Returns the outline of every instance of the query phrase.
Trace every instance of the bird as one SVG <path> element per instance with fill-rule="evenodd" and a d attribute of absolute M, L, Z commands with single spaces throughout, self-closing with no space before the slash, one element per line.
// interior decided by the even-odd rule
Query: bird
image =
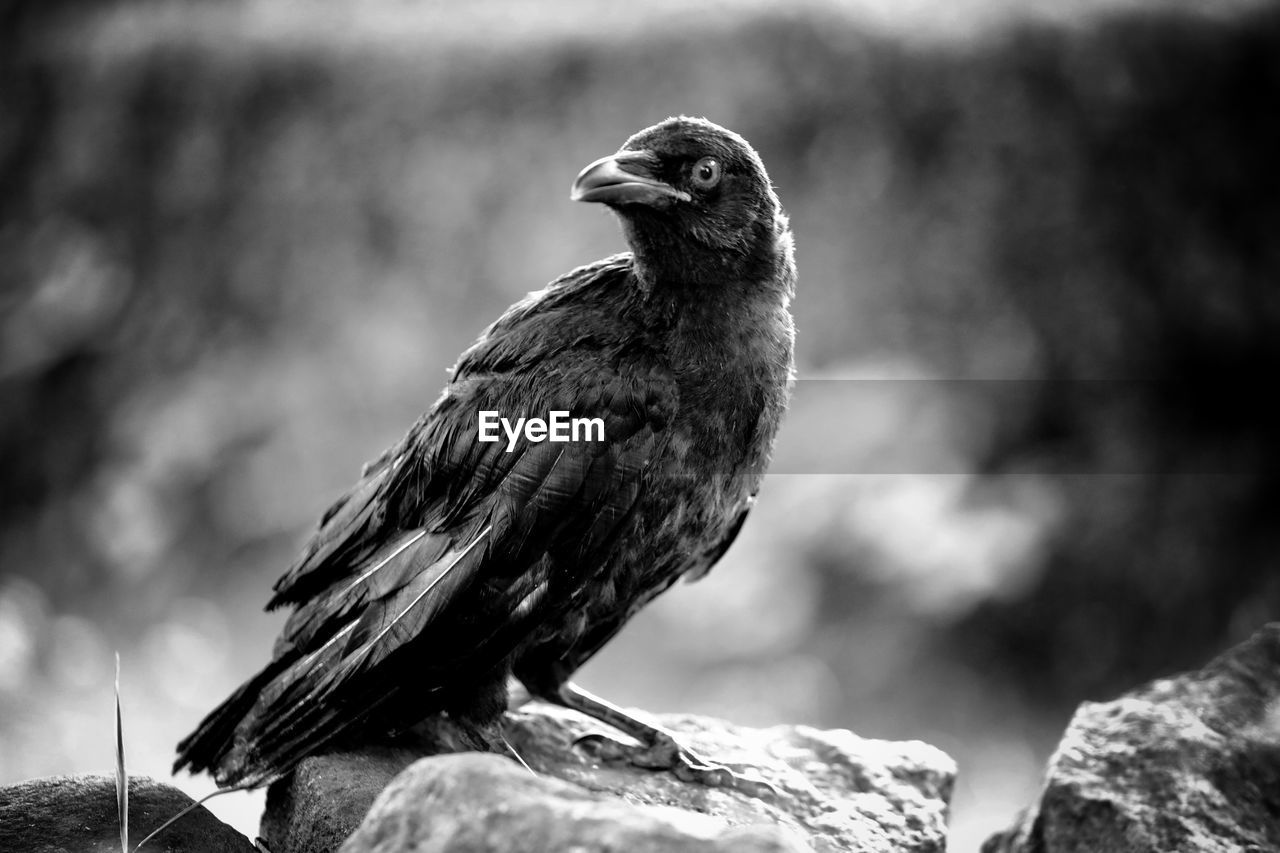
<path fill-rule="evenodd" d="M 209 772 L 220 787 L 253 788 L 284 778 L 305 758 L 384 732 L 402 732 L 437 714 L 462 730 L 466 748 L 494 749 L 514 677 L 535 698 L 584 713 L 630 737 L 634 744 L 599 737 L 597 754 L 700 783 L 751 789 L 751 780 L 692 751 L 667 732 L 580 688 L 570 678 L 645 605 L 679 580 L 704 577 L 737 537 L 760 489 L 793 384 L 795 260 L 790 224 L 758 154 L 742 136 L 700 117 L 668 118 L 631 136 L 617 152 L 586 165 L 571 186 L 570 199 L 604 206 L 618 217 L 629 250 L 575 269 L 511 306 L 458 359 L 441 394 L 403 439 L 366 466 L 356 484 L 328 508 L 296 561 L 278 581 L 266 609 L 292 608 L 267 664 L 208 715 L 178 746 L 174 771 Z M 527 428 L 510 442 L 479 441 L 481 412 L 498 413 L 513 423 L 559 412 L 603 423 L 603 435 L 554 442 Z"/>

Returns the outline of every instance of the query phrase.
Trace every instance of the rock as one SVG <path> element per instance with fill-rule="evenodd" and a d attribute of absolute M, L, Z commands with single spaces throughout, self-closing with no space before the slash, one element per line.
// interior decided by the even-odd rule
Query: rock
<path fill-rule="evenodd" d="M 1258 852 L 1280 850 L 1280 623 L 1273 623 L 1197 672 L 1155 681 L 1110 702 L 1081 704 L 1050 762 L 1040 800 L 1009 830 L 992 837 L 983 847 L 984 853 L 1062 853 L 1084 851 Z"/>
<path fill-rule="evenodd" d="M 0 850 L 13 853 L 120 853 L 120 841 L 114 776 L 83 775 L 42 778 L 0 788 Z M 246 838 L 201 806 L 179 820 L 142 848 L 167 853 L 254 853 L 255 847 Z M 129 786 L 130 848 L 194 801 L 184 792 L 146 777 L 131 778 Z"/>
<path fill-rule="evenodd" d="M 360 815 L 370 812 L 342 853 L 404 849 L 414 841 L 420 850 L 519 851 L 599 850 L 752 851 L 944 851 L 947 807 L 955 765 L 943 752 L 920 742 L 896 743 L 861 739 L 846 731 L 823 731 L 801 726 L 749 729 L 702 717 L 666 715 L 656 719 L 694 750 L 772 783 L 780 794 L 767 800 L 679 781 L 670 774 L 598 763 L 572 742 L 583 735 L 608 729 L 573 712 L 536 703 L 508 715 L 506 738 L 537 775 L 504 756 L 475 754 L 422 757 L 422 750 L 369 750 L 308 759 L 291 779 L 272 787 L 262 832 L 273 853 L 336 850 L 335 840 L 355 831 Z"/>
<path fill-rule="evenodd" d="M 669 773 L 652 772 L 628 766 L 599 765 L 571 743 L 586 733 L 609 733 L 607 727 L 575 713 L 539 703 L 513 716 L 506 738 L 532 769 L 635 803 L 675 806 L 721 819 L 736 827 L 762 823 L 788 827 L 807 839 L 815 850 L 931 851 L 944 849 L 948 803 L 955 774 L 955 763 L 941 751 L 919 741 L 893 742 L 862 739 L 845 730 L 820 730 L 800 725 L 753 729 L 693 715 L 655 715 L 658 722 L 696 752 L 772 783 L 783 795 L 775 801 L 756 799 L 734 792 L 681 782 Z"/>
<path fill-rule="evenodd" d="M 423 755 L 420 751 L 372 747 L 361 751 L 323 755 L 305 759 L 290 777 L 271 786 L 268 792 L 266 808 L 261 822 L 260 833 L 271 853 L 320 853 L 337 850 L 360 824 L 372 803 L 395 776 Z"/>
<path fill-rule="evenodd" d="M 491 754 L 468 753 L 421 759 L 395 778 L 375 802 L 363 824 L 341 849 L 342 853 L 393 853 L 404 850 L 461 851 L 627 851 L 631 853 L 726 853 L 743 850 L 765 853 L 811 853 L 812 848 L 794 835 L 769 825 L 732 829 L 724 821 L 674 807 L 636 804 L 543 775 L 537 777 L 506 758 Z"/>

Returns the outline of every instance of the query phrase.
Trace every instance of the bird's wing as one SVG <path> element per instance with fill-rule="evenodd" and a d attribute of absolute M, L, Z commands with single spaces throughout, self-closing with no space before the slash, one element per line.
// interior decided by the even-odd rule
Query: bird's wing
<path fill-rule="evenodd" d="M 435 408 L 431 427 L 385 476 L 385 492 L 372 516 L 383 515 L 389 519 L 373 545 L 349 541 L 345 548 L 366 555 L 337 581 L 298 605 L 283 634 L 282 641 L 309 654 L 344 630 L 349 634 L 337 644 L 354 664 L 357 652 L 369 667 L 440 619 L 441 613 L 476 580 L 486 585 L 486 601 L 513 608 L 553 579 L 539 576 L 542 556 L 552 551 L 560 563 L 590 569 L 636 504 L 657 440 L 670 415 L 674 392 L 667 383 L 647 376 L 626 378 L 587 368 L 545 407 L 529 404 L 531 380 L 487 377 L 460 391 L 455 381 L 450 397 Z M 508 453 L 506 439 L 488 444 L 476 440 L 478 410 L 496 410 L 511 418 L 544 416 L 552 409 L 603 420 L 605 441 L 530 442 L 522 437 Z"/>
<path fill-rule="evenodd" d="M 399 691 L 410 673 L 417 691 L 443 689 L 461 672 L 483 674 L 508 657 L 552 607 L 568 604 L 606 552 L 642 496 L 644 479 L 668 415 L 661 410 L 670 402 L 648 382 L 627 382 L 615 376 L 591 385 L 584 376 L 574 385 L 575 399 L 564 408 L 604 419 L 606 442 L 521 443 L 509 454 L 503 444 L 476 444 L 471 406 L 458 404 L 423 456 L 434 460 L 436 474 L 422 496 L 414 497 L 412 462 L 390 473 L 387 513 L 404 513 L 395 503 L 422 499 L 427 510 L 419 525 L 400 530 L 351 571 L 352 576 L 299 605 L 283 632 L 284 654 L 294 661 L 261 690 L 249 719 L 239 728 L 244 747 L 234 766 L 282 768 L 334 736 Z M 412 665 L 401 669 L 390 660 L 412 654 Z"/>
<path fill-rule="evenodd" d="M 624 253 L 571 271 L 506 311 L 458 361 L 451 386 L 402 441 L 365 466 L 360 481 L 329 508 L 297 561 L 277 582 L 267 609 L 306 602 L 327 588 L 353 576 L 357 567 L 372 566 L 395 552 L 396 543 L 388 542 L 388 527 L 403 526 L 407 520 L 387 517 L 397 500 L 397 494 L 412 486 L 418 499 L 431 505 L 439 513 L 438 526 L 445 526 L 468 513 L 509 471 L 520 457 L 502 453 L 506 445 L 477 443 L 475 417 L 487 398 L 490 407 L 510 417 L 529 414 L 503 396 L 500 385 L 519 392 L 518 379 L 570 349 L 590 349 L 600 343 L 581 330 L 592 325 L 574 321 L 572 314 L 581 309 L 583 291 L 625 287 L 631 268 L 631 255 Z M 607 393 L 626 393 L 627 389 L 600 389 Z M 553 328 L 558 334 L 538 333 Z"/>
<path fill-rule="evenodd" d="M 640 362 L 583 335 L 568 341 L 569 357 L 525 362 L 516 335 L 535 348 L 554 331 L 557 300 L 543 297 L 544 304 L 526 308 L 519 322 L 498 323 L 460 361 L 447 392 L 402 443 L 373 465 L 359 485 L 329 511 L 302 560 L 278 585 L 276 602 L 295 603 L 264 684 L 260 680 L 231 741 L 201 750 L 198 732 L 184 744 L 180 762 L 216 767 L 220 781 L 263 780 L 342 732 L 402 689 L 431 692 L 462 673 L 486 673 L 506 658 L 552 607 L 566 606 L 599 564 L 642 496 L 646 475 L 676 404 L 674 380 L 659 370 L 639 369 Z M 478 442 L 478 411 L 493 410 L 512 420 L 562 411 L 603 421 L 605 441 L 533 442 L 521 438 L 509 453 L 506 441 Z M 214 712 L 204 724 L 225 732 L 227 713 Z M 412 655 L 412 664 L 403 668 L 387 661 Z"/>

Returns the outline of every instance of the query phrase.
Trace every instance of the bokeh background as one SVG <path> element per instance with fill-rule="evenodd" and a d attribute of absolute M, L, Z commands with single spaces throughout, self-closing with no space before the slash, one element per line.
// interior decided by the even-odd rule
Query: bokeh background
<path fill-rule="evenodd" d="M 685 4 L 232 0 L 74 3 L 6 3 L 0 51 L 0 781 L 112 768 L 112 650 L 120 650 L 130 770 L 166 779 L 174 742 L 264 659 L 283 617 L 260 608 L 323 507 L 433 400 L 455 355 L 506 305 L 567 269 L 622 248 L 610 216 L 566 199 L 575 172 L 643 126 L 677 113 L 704 115 L 741 132 L 759 149 L 794 220 L 801 276 L 796 308 L 800 388 L 760 502 L 738 543 L 711 576 L 659 600 L 583 672 L 584 684 L 626 705 L 715 714 L 746 724 L 805 723 L 936 743 L 960 762 L 952 825 L 954 850 L 971 850 L 1034 796 L 1042 763 L 1076 704 L 1203 661 L 1275 616 L 1280 601 L 1277 421 L 1269 405 L 1280 359 L 1280 17 L 1271 3 L 806 0 Z M 262 798 L 237 793 L 209 807 L 253 835 Z M 212 783 L 184 777 L 177 784 L 198 795 Z"/>

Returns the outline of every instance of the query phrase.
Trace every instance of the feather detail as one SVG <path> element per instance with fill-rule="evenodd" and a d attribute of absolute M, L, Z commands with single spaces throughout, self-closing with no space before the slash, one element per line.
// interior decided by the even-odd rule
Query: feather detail
<path fill-rule="evenodd" d="M 277 649 L 277 655 L 286 648 L 311 649 L 328 643 L 334 632 L 361 618 L 371 604 L 394 594 L 400 589 L 413 582 L 415 575 L 430 568 L 442 556 L 449 540 L 438 537 L 427 538 L 427 530 L 420 528 L 409 533 L 402 540 L 395 540 L 372 556 L 370 566 L 362 571 L 354 580 L 337 589 L 321 593 L 305 604 L 299 606 L 289 618 Z"/>
<path fill-rule="evenodd" d="M 475 548 L 480 542 L 485 541 L 493 526 L 487 524 L 439 573 L 432 577 L 423 589 L 415 595 L 407 605 L 369 641 L 355 653 L 354 658 L 360 658 L 367 654 L 404 620 L 406 616 L 424 600 Z M 419 625 L 428 622 L 439 610 L 438 606 L 418 619 Z M 414 580 L 420 581 L 425 573 Z"/>
<path fill-rule="evenodd" d="M 398 544 L 390 554 L 376 563 L 370 568 L 363 572 L 354 580 L 338 593 L 339 598 L 345 597 L 356 588 L 364 583 L 389 564 L 398 556 L 425 536 L 427 531 L 423 529 L 418 529 L 402 543 Z"/>
<path fill-rule="evenodd" d="M 309 667 L 328 652 L 341 640 L 349 634 L 356 627 L 357 623 L 353 620 L 341 628 L 318 649 L 306 655 L 298 664 L 303 668 Z"/>
<path fill-rule="evenodd" d="M 335 692 L 422 632 L 451 597 L 460 582 L 454 573 L 488 536 L 492 525 L 486 525 L 463 548 L 447 553 L 432 566 L 415 573 L 405 586 L 370 610 L 363 617 L 342 627 L 323 646 L 294 663 L 262 693 L 268 710 L 257 739 L 271 745 L 268 751 L 253 757 L 273 763 L 300 742 L 321 743 L 337 735 L 352 720 L 338 717 L 340 704 L 330 701 Z M 368 640 L 363 637 L 376 623 L 378 629 Z M 395 616 L 383 623 L 380 619 L 393 612 Z M 413 613 L 412 627 L 404 624 Z M 376 703 L 380 699 L 370 696 L 365 698 Z"/>

